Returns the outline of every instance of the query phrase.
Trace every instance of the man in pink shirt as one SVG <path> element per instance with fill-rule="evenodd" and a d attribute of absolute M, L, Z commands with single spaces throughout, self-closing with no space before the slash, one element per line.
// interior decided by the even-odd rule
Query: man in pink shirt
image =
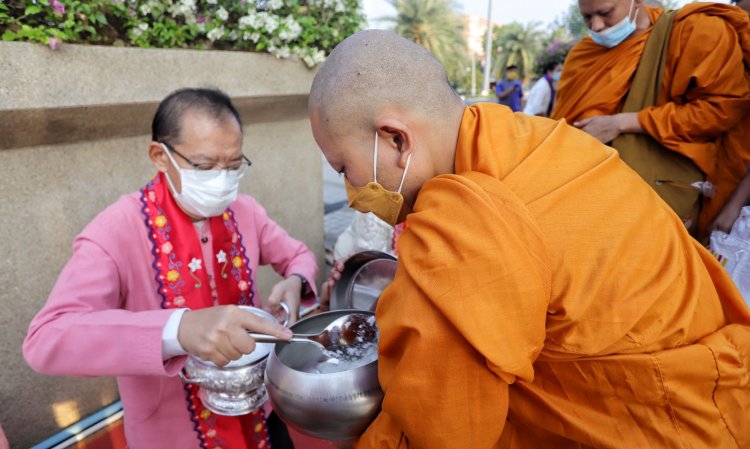
<path fill-rule="evenodd" d="M 239 309 L 238 304 L 261 306 L 273 312 L 284 302 L 295 320 L 301 300 L 315 298 L 314 281 L 317 271 L 314 255 L 267 216 L 264 208 L 251 197 L 238 194 L 239 182 L 251 163 L 242 152 L 243 135 L 240 116 L 225 93 L 210 89 L 182 89 L 171 94 L 160 103 L 153 121 L 148 153 L 159 173 L 141 190 L 123 197 L 98 215 L 73 242 L 73 253 L 43 308 L 32 321 L 22 351 L 31 368 L 43 374 L 75 376 L 116 376 L 125 414 L 125 432 L 129 448 L 243 449 L 292 447 L 286 429 L 274 415 L 267 416 L 262 408 L 242 417 L 216 416 L 202 406 L 195 386 L 185 386 L 177 376 L 190 353 L 222 366 L 253 351 L 255 343 L 246 333 L 250 331 L 291 338 L 291 331 Z M 283 278 L 263 302 L 254 289 L 256 267 L 270 264 Z"/>

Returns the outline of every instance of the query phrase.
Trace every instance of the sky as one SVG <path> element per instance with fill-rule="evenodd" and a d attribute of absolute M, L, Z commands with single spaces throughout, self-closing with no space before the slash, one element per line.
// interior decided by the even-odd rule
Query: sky
<path fill-rule="evenodd" d="M 523 23 L 538 21 L 546 25 L 551 23 L 565 12 L 572 0 L 493 0 L 492 14 L 493 22 L 500 24 L 507 24 L 515 21 Z M 364 11 L 368 19 L 371 28 L 386 28 L 389 24 L 373 20 L 381 17 L 395 15 L 395 11 L 386 0 L 363 0 Z M 468 15 L 487 17 L 488 0 L 464 0 L 455 2 L 461 5 L 461 13 Z M 728 0 L 717 0 L 721 3 L 728 3 Z M 679 4 L 686 4 L 687 0 L 681 0 Z"/>

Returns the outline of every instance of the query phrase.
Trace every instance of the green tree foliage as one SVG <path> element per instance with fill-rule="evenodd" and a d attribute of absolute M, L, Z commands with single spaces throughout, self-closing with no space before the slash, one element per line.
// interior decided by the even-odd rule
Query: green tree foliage
<path fill-rule="evenodd" d="M 393 29 L 397 34 L 413 41 L 429 50 L 446 68 L 449 78 L 454 85 L 463 84 L 467 76 L 467 67 L 470 67 L 467 44 L 463 32 L 463 25 L 460 17 L 457 12 L 458 5 L 451 0 L 389 0 L 390 4 L 396 9 L 396 16 L 383 19 L 393 23 Z"/>
<path fill-rule="evenodd" d="M 555 23 L 555 28 L 562 29 L 567 33 L 567 37 L 573 39 L 580 39 L 587 35 L 588 31 L 580 11 L 577 0 L 573 0 L 565 12 Z"/>
<path fill-rule="evenodd" d="M 541 50 L 546 36 L 545 31 L 541 29 L 541 25 L 537 22 L 522 24 L 516 22 L 495 28 L 493 46 L 495 50 L 492 74 L 496 74 L 498 79 L 504 76 L 506 67 L 510 65 L 516 65 L 522 77 L 530 73 L 534 67 L 534 62 Z"/>

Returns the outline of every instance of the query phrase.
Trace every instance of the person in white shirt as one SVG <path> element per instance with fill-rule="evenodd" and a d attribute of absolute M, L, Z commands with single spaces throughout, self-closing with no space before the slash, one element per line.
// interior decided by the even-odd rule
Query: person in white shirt
<path fill-rule="evenodd" d="M 543 74 L 536 82 L 533 86 L 528 96 L 523 112 L 528 115 L 548 117 L 554 104 L 555 88 L 561 72 L 562 64 L 556 61 L 552 61 L 546 63 L 543 67 Z"/>

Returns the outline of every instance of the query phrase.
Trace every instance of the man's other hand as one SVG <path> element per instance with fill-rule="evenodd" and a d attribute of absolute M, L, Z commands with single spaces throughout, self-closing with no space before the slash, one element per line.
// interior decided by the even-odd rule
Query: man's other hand
<path fill-rule="evenodd" d="M 264 300 L 263 308 L 275 316 L 277 316 L 280 312 L 282 302 L 288 306 L 289 310 L 289 325 L 293 324 L 298 318 L 301 296 L 302 283 L 300 278 L 296 275 L 292 275 L 274 285 L 269 296 Z"/>

